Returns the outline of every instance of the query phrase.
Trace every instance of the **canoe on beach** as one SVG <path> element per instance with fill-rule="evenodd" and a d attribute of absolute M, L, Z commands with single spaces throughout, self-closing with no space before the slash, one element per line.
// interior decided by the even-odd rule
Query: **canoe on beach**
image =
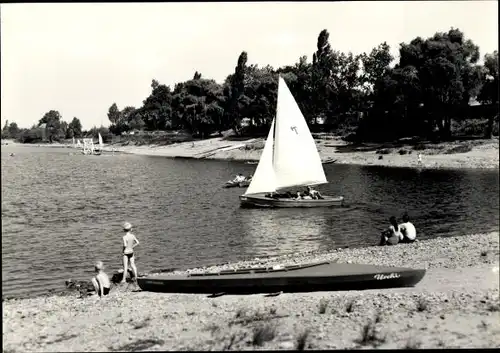
<path fill-rule="evenodd" d="M 170 293 L 205 293 L 248 294 L 281 292 L 304 292 L 350 290 L 360 290 L 381 288 L 407 287 L 416 285 L 424 276 L 427 270 L 394 267 L 326 262 L 288 266 L 275 266 L 271 268 L 250 268 L 194 274 L 178 275 L 162 274 L 138 278 L 138 284 L 143 291 Z"/>

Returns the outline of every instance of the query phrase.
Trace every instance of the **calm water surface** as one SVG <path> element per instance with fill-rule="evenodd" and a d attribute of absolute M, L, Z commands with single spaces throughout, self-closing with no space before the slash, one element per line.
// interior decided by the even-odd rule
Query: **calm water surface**
<path fill-rule="evenodd" d="M 50 289 L 60 289 L 67 278 L 89 279 L 94 261 L 103 259 L 110 273 L 121 267 L 121 225 L 124 220 L 131 222 L 141 243 L 137 250 L 137 261 L 140 272 L 173 267 L 191 267 L 262 256 L 313 250 L 328 250 L 339 247 L 375 245 L 378 241 L 380 232 L 391 215 L 399 217 L 407 210 L 417 227 L 420 239 L 499 230 L 499 171 L 420 171 L 400 168 L 366 167 L 331 164 L 324 166 L 330 183 L 319 188 L 325 194 L 344 195 L 349 207 L 339 208 L 255 210 L 239 208 L 239 199 L 242 189 L 221 189 L 222 184 L 237 172 L 252 173 L 256 166 L 239 162 L 204 160 L 198 161 L 127 155 L 111 155 L 95 156 L 71 155 L 69 149 L 16 146 L 2 146 L 1 158 L 2 186 L 2 284 L 4 295 L 40 294 Z M 16 157 L 8 157 L 13 151 Z"/>

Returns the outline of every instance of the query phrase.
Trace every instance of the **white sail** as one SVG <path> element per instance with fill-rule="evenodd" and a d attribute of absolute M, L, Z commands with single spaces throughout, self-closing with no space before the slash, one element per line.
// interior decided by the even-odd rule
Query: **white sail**
<path fill-rule="evenodd" d="M 275 174 L 273 166 L 273 151 L 274 137 L 273 139 L 275 124 L 275 119 L 273 119 L 271 126 L 265 145 L 255 172 L 251 182 L 244 195 L 265 192 L 272 192 L 276 191 L 275 178 Z"/>
<path fill-rule="evenodd" d="M 103 145 L 103 140 L 101 135 L 102 134 L 98 133 L 98 137 L 99 147 L 102 148 L 104 144 Z"/>
<path fill-rule="evenodd" d="M 313 185 L 327 183 L 327 181 L 316 145 L 305 120 L 297 104 L 283 78 L 279 77 L 275 134 L 274 139 L 274 159 L 275 185 L 276 189 L 302 185 Z"/>

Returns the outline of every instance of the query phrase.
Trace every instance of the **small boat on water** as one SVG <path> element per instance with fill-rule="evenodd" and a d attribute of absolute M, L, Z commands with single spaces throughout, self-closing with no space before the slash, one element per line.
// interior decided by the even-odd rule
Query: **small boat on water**
<path fill-rule="evenodd" d="M 426 273 L 426 269 L 416 269 L 369 265 L 322 262 L 289 266 L 276 266 L 269 268 L 249 268 L 194 274 L 179 275 L 167 274 L 152 275 L 138 278 L 138 284 L 142 290 L 147 291 L 169 293 L 201 293 L 212 294 L 216 293 L 233 294 L 245 294 L 291 292 L 334 291 L 345 290 L 362 290 L 379 288 L 412 287 L 420 281 Z"/>
<path fill-rule="evenodd" d="M 95 148 L 94 150 L 94 154 L 97 155 L 101 155 L 103 150 L 104 145 L 102 137 L 100 133 L 98 133 L 98 148 Z"/>
<path fill-rule="evenodd" d="M 251 175 L 245 178 L 242 174 L 238 174 L 235 178 L 226 182 L 223 187 L 225 188 L 240 187 L 247 187 L 249 186 L 253 176 Z"/>
<path fill-rule="evenodd" d="M 323 163 L 321 164 L 331 164 L 336 162 L 338 160 L 336 159 L 330 158 L 321 162 Z"/>
<path fill-rule="evenodd" d="M 225 183 L 223 187 L 226 188 L 240 187 L 240 188 L 244 187 L 248 187 L 250 185 L 250 181 L 249 180 L 239 181 L 230 180 Z"/>
<path fill-rule="evenodd" d="M 284 79 L 280 75 L 278 86 L 278 94 L 276 110 L 276 116 L 272 121 L 270 130 L 261 156 L 252 180 L 244 195 L 240 196 L 241 207 L 291 207 L 326 207 L 343 205 L 344 198 L 340 196 L 324 196 L 319 199 L 299 199 L 288 197 L 286 193 L 280 194 L 276 191 L 296 187 L 302 187 L 323 184 L 328 182 L 326 178 L 321 159 L 314 140 L 308 127 L 307 123 L 300 110 Z"/>

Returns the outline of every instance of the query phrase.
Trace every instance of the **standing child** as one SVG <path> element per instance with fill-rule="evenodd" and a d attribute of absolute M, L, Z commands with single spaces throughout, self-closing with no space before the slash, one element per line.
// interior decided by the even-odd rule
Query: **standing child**
<path fill-rule="evenodd" d="M 121 283 L 126 283 L 126 277 L 128 273 L 128 266 L 129 263 L 136 281 L 138 273 L 135 263 L 134 252 L 134 248 L 140 243 L 132 232 L 131 234 L 132 226 L 130 223 L 126 222 L 123 225 L 124 232 L 127 233 L 123 237 L 123 265 L 124 269 L 123 276 Z"/>
<path fill-rule="evenodd" d="M 92 283 L 96 292 L 99 296 L 100 297 L 108 295 L 110 291 L 110 281 L 108 275 L 102 270 L 104 270 L 104 266 L 102 262 L 103 261 L 100 261 L 96 262 L 95 267 L 96 276 L 92 278 Z"/>

